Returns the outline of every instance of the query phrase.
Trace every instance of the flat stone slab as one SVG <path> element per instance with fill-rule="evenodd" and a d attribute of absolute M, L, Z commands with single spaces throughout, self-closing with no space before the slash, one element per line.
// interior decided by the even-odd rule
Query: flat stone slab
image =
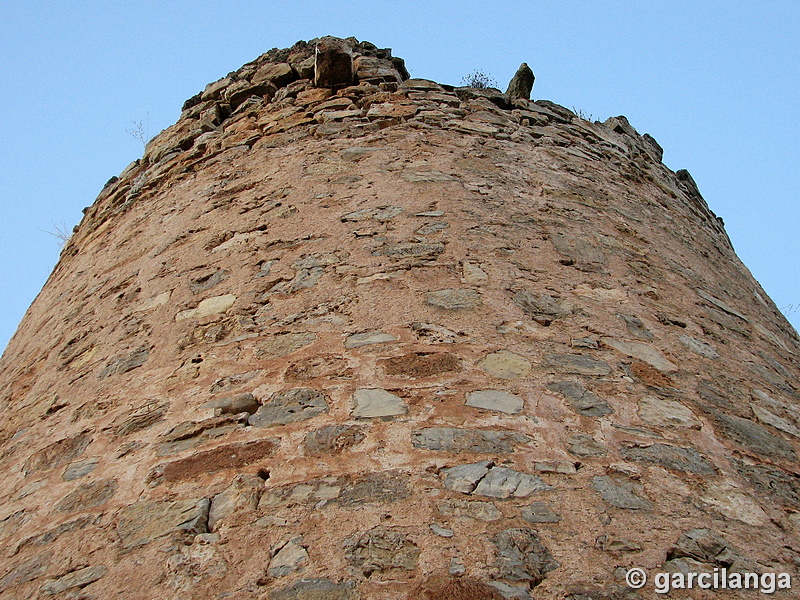
<path fill-rule="evenodd" d="M 660 427 L 672 427 L 700 429 L 701 423 L 694 415 L 692 411 L 677 401 L 650 396 L 645 396 L 638 402 L 639 408 L 638 413 L 641 420 L 648 424 Z"/>
<path fill-rule="evenodd" d="M 530 372 L 531 368 L 531 362 L 523 356 L 504 350 L 489 354 L 482 360 L 477 365 L 491 375 L 499 378 L 512 380 L 527 376 Z"/>
<path fill-rule="evenodd" d="M 275 393 L 254 413 L 248 419 L 249 424 L 258 427 L 265 427 L 282 425 L 312 418 L 321 413 L 328 411 L 328 405 L 322 392 L 308 388 L 296 388 Z"/>
<path fill-rule="evenodd" d="M 561 394 L 568 399 L 572 408 L 578 413 L 585 416 L 596 417 L 600 417 L 613 412 L 613 409 L 609 406 L 607 402 L 592 392 L 585 389 L 581 383 L 574 381 L 563 381 L 546 385 L 547 389 Z"/>
<path fill-rule="evenodd" d="M 91 473 L 98 465 L 100 460 L 99 457 L 91 457 L 70 464 L 64 472 L 62 476 L 63 480 L 68 481 L 75 480 Z"/>
<path fill-rule="evenodd" d="M 751 409 L 759 422 L 769 425 L 794 437 L 800 438 L 800 430 L 787 420 L 751 402 Z"/>
<path fill-rule="evenodd" d="M 238 414 L 244 412 L 251 414 L 255 413 L 259 409 L 260 405 L 257 399 L 250 393 L 242 393 L 212 400 L 201 405 L 200 408 L 205 409 L 220 409 L 222 414 Z"/>
<path fill-rule="evenodd" d="M 82 588 L 100 579 L 107 573 L 108 569 L 106 566 L 98 565 L 75 570 L 58 578 L 46 580 L 42 586 L 41 591 L 49 595 L 56 595 L 71 588 Z"/>
<path fill-rule="evenodd" d="M 598 376 L 608 375 L 611 371 L 610 366 L 604 361 L 590 358 L 582 355 L 564 354 L 548 354 L 545 358 L 545 366 L 562 373 L 576 374 Z"/>
<path fill-rule="evenodd" d="M 412 432 L 412 443 L 415 448 L 420 448 L 457 453 L 465 452 L 478 453 L 513 453 L 516 444 L 531 442 L 531 437 L 519 432 L 492 430 L 477 430 L 440 427 L 431 427 Z"/>
<path fill-rule="evenodd" d="M 362 418 L 371 418 L 395 416 L 405 414 L 409 411 L 407 405 L 403 399 L 385 390 L 378 388 L 363 388 L 355 391 L 353 395 L 354 407 L 352 414 L 353 417 Z"/>
<path fill-rule="evenodd" d="M 646 363 L 663 372 L 675 372 L 679 370 L 677 366 L 668 360 L 656 349 L 647 343 L 639 342 L 628 342 L 606 337 L 602 337 L 601 342 L 628 356 L 638 359 Z"/>
<path fill-rule="evenodd" d="M 481 296 L 476 290 L 469 288 L 461 289 L 445 289 L 429 292 L 425 294 L 427 304 L 440 308 L 448 310 L 462 310 L 475 308 L 481 304 Z"/>
<path fill-rule="evenodd" d="M 385 343 L 397 341 L 396 336 L 379 331 L 372 331 L 369 332 L 354 334 L 347 337 L 344 343 L 345 348 L 351 349 L 369 345 Z"/>
<path fill-rule="evenodd" d="M 502 412 L 508 414 L 516 414 L 522 411 L 524 404 L 524 400 L 520 397 L 501 390 L 481 390 L 467 393 L 466 406 L 487 410 Z"/>
<path fill-rule="evenodd" d="M 453 517 L 465 517 L 485 522 L 490 522 L 499 520 L 503 518 L 502 514 L 492 502 L 464 500 L 445 500 L 437 504 L 438 511 L 444 516 Z"/>
<path fill-rule="evenodd" d="M 356 583 L 352 581 L 337 583 L 332 580 L 323 578 L 309 579 L 304 578 L 296 581 L 290 586 L 270 592 L 268 600 L 355 600 L 360 597 L 356 589 Z"/>
<path fill-rule="evenodd" d="M 379 527 L 361 534 L 356 534 L 345 541 L 344 547 L 348 562 L 368 577 L 375 572 L 384 573 L 412 571 L 417 568 L 420 551 L 419 547 L 410 540 L 401 532 Z"/>
<path fill-rule="evenodd" d="M 569 445 L 568 451 L 574 455 L 583 457 L 590 456 L 601 456 L 607 454 L 607 448 L 590 436 L 585 434 L 578 434 L 568 438 L 567 442 Z"/>
<path fill-rule="evenodd" d="M 207 533 L 207 523 L 210 501 L 207 497 L 172 501 L 141 501 L 125 507 L 120 511 L 117 521 L 117 532 L 121 540 L 122 548 L 127 549 L 147 544 L 156 539 L 174 532 L 189 535 Z"/>
<path fill-rule="evenodd" d="M 678 336 L 679 341 L 691 351 L 704 357 L 710 359 L 716 359 L 720 356 L 714 347 L 691 336 L 685 335 Z"/>
<path fill-rule="evenodd" d="M 550 508 L 545 502 L 535 502 L 521 509 L 521 515 L 524 520 L 531 523 L 555 523 L 560 521 L 561 517 L 550 509 Z"/>

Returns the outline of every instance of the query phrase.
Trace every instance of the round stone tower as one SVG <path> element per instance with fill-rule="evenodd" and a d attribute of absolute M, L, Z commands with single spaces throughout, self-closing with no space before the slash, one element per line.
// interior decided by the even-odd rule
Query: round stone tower
<path fill-rule="evenodd" d="M 698 573 L 713 573 L 716 588 L 773 581 L 777 596 L 789 598 L 800 561 L 800 394 L 797 335 L 735 254 L 720 220 L 709 210 L 688 172 L 665 168 L 657 142 L 619 117 L 594 124 L 551 102 L 527 100 L 528 84 L 514 83 L 512 94 L 409 79 L 403 61 L 367 42 L 325 38 L 266 53 L 187 101 L 180 119 L 148 144 L 144 155 L 106 185 L 66 245 L 58 264 L 0 360 L 0 541 L 0 596 L 7 598 L 351 600 L 392 599 L 526 599 L 613 600 L 664 597 L 663 586 L 695 581 L 680 597 L 709 598 Z M 716 589 L 713 597 L 740 597 L 738 589 Z"/>

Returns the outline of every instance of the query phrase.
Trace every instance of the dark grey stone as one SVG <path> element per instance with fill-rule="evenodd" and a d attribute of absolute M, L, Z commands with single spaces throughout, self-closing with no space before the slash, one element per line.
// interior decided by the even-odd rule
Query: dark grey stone
<path fill-rule="evenodd" d="M 590 391 L 586 390 L 579 382 L 571 381 L 561 381 L 563 382 L 552 383 L 547 385 L 547 389 L 561 394 L 569 399 L 571 407 L 581 415 L 593 417 L 599 417 L 613 412 L 613 409 L 609 406 L 607 402 Z"/>
<path fill-rule="evenodd" d="M 520 291 L 513 296 L 513 301 L 527 314 L 534 317 L 541 316 L 548 316 L 555 317 L 567 315 L 571 313 L 571 307 L 565 302 L 544 293 L 535 294 L 527 291 Z"/>
<path fill-rule="evenodd" d="M 647 509 L 653 507 L 651 503 L 634 492 L 638 485 L 631 481 L 623 481 L 614 479 L 608 476 L 596 476 L 592 478 L 592 486 L 600 495 L 604 500 L 613 506 L 624 509 L 632 509 L 636 510 Z"/>
<path fill-rule="evenodd" d="M 441 427 L 432 427 L 412 432 L 412 443 L 416 448 L 420 448 L 457 453 L 463 452 L 482 453 L 512 453 L 515 449 L 515 445 L 531 442 L 531 438 L 523 433 L 495 430 L 476 430 Z"/>
<path fill-rule="evenodd" d="M 502 578 L 507 580 L 528 582 L 529 586 L 535 586 L 542 582 L 548 573 L 558 568 L 559 564 L 553 557 L 549 550 L 540 540 L 536 532 L 529 528 L 516 528 L 505 530 L 493 537 L 492 541 L 497 549 L 497 556 L 496 565 Z"/>
<path fill-rule="evenodd" d="M 655 443 L 645 447 L 635 446 L 621 449 L 622 454 L 625 458 L 636 461 L 657 464 L 664 468 L 703 475 L 716 475 L 716 469 L 714 465 L 705 460 L 695 449 L 680 447 L 659 443 Z"/>
<path fill-rule="evenodd" d="M 744 446 L 757 454 L 764 456 L 777 457 L 795 461 L 797 457 L 792 444 L 753 421 L 736 416 L 727 414 L 714 410 L 708 410 L 714 419 L 716 425 L 724 436 L 736 443 Z"/>
<path fill-rule="evenodd" d="M 376 572 L 386 573 L 416 570 L 420 549 L 402 533 L 384 528 L 378 527 L 364 533 L 357 534 L 346 540 L 344 545 L 346 558 L 351 565 L 359 570 L 367 577 Z"/>
<path fill-rule="evenodd" d="M 567 441 L 569 445 L 568 451 L 577 456 L 585 457 L 592 456 L 604 456 L 607 452 L 606 447 L 592 438 L 591 436 L 583 434 L 579 434 L 570 437 Z"/>
<path fill-rule="evenodd" d="M 654 338 L 653 334 L 648 330 L 639 318 L 631 315 L 620 314 L 619 317 L 623 319 L 629 332 L 632 336 L 645 341 L 652 341 Z"/>
<path fill-rule="evenodd" d="M 783 505 L 796 511 L 800 511 L 800 476 L 775 467 L 764 465 L 750 465 L 736 458 L 731 458 L 732 463 L 740 475 L 747 481 L 762 495 L 773 499 Z"/>
<path fill-rule="evenodd" d="M 127 355 L 113 359 L 100 373 L 100 379 L 104 378 L 114 374 L 123 374 L 128 372 L 145 364 L 149 355 L 149 349 L 142 347 Z"/>
<path fill-rule="evenodd" d="M 534 84 L 535 78 L 534 74 L 527 63 L 522 63 L 511 80 L 506 91 L 506 95 L 510 102 L 517 98 L 530 99 L 531 92 Z"/>
<path fill-rule="evenodd" d="M 321 413 L 328 411 L 328 405 L 322 392 L 308 388 L 296 388 L 276 393 L 253 414 L 248 419 L 249 424 L 258 427 L 264 427 L 282 425 L 311 418 Z"/>
<path fill-rule="evenodd" d="M 352 50 L 349 44 L 345 40 L 327 36 L 319 40 L 316 47 L 315 60 L 315 76 L 314 83 L 316 87 L 339 88 L 348 86 L 353 83 L 355 74 L 354 70 Z"/>
<path fill-rule="evenodd" d="M 300 579 L 290 586 L 270 592 L 269 600 L 357 600 L 359 596 L 356 590 L 356 584 L 353 580 L 337 583 L 330 579 L 317 578 L 313 579 Z"/>

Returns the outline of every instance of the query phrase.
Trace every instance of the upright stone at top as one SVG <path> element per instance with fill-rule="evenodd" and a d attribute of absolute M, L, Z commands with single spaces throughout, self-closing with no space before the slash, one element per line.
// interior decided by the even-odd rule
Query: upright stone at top
<path fill-rule="evenodd" d="M 339 88 L 351 85 L 354 80 L 353 55 L 350 45 L 344 40 L 335 37 L 325 36 L 318 41 L 315 54 L 315 87 Z"/>
<path fill-rule="evenodd" d="M 535 78 L 534 74 L 527 63 L 522 63 L 509 83 L 506 93 L 509 101 L 519 98 L 526 99 L 530 99 L 530 95 L 533 87 Z"/>

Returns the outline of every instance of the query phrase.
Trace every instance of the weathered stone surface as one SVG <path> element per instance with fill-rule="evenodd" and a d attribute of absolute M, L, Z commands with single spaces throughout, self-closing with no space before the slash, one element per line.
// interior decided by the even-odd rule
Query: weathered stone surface
<path fill-rule="evenodd" d="M 100 379 L 116 374 L 123 374 L 133 370 L 142 366 L 147 362 L 149 355 L 149 348 L 141 347 L 128 354 L 117 357 L 108 363 L 103 369 L 100 374 Z"/>
<path fill-rule="evenodd" d="M 248 424 L 258 427 L 269 427 L 287 424 L 308 419 L 328 411 L 328 405 L 323 393 L 317 390 L 306 388 L 294 388 L 288 390 L 275 393 L 248 418 Z"/>
<path fill-rule="evenodd" d="M 681 343 L 693 352 L 709 359 L 718 359 L 720 356 L 714 347 L 691 336 L 685 335 L 678 336 L 678 338 Z"/>
<path fill-rule="evenodd" d="M 524 400 L 520 397 L 501 390 L 481 390 L 468 393 L 467 395 L 466 406 L 487 410 L 502 412 L 508 414 L 516 414 L 522 411 L 524 407 Z"/>
<path fill-rule="evenodd" d="M 209 316 L 224 313 L 233 306 L 236 300 L 236 296 L 232 293 L 213 297 L 202 300 L 195 308 L 182 311 L 176 314 L 176 321 L 191 319 L 198 319 Z"/>
<path fill-rule="evenodd" d="M 114 431 L 116 435 L 123 436 L 140 431 L 149 427 L 163 419 L 170 405 L 170 402 L 160 402 L 156 400 L 150 400 L 135 410 L 126 418 L 117 425 Z"/>
<path fill-rule="evenodd" d="M 398 396 L 379 388 L 362 388 L 354 392 L 353 396 L 354 408 L 352 412 L 352 416 L 358 418 L 370 418 L 396 416 L 408 413 L 408 408 L 404 400 Z"/>
<path fill-rule="evenodd" d="M 545 358 L 545 365 L 557 372 L 575 374 L 601 376 L 608 375 L 611 371 L 610 366 L 604 361 L 590 358 L 582 355 L 566 354 L 548 354 Z"/>
<path fill-rule="evenodd" d="M 461 361 L 458 356 L 450 353 L 411 352 L 403 355 L 381 360 L 380 363 L 384 371 L 389 375 L 402 375 L 415 378 L 428 377 L 461 370 Z"/>
<path fill-rule="evenodd" d="M 530 373 L 531 367 L 530 361 L 524 357 L 508 351 L 502 350 L 488 355 L 478 363 L 478 366 L 494 377 L 505 379 L 515 379 L 526 376 Z"/>
<path fill-rule="evenodd" d="M 141 501 L 125 507 L 119 513 L 117 519 L 117 533 L 120 539 L 122 548 L 127 549 L 147 544 L 163 536 L 176 533 L 182 536 L 191 536 L 207 532 L 208 513 L 211 502 L 206 498 L 197 498 L 172 501 Z"/>
<path fill-rule="evenodd" d="M 223 491 L 213 496 L 209 509 L 207 526 L 209 531 L 215 531 L 218 523 L 233 514 L 238 510 L 253 511 L 257 508 L 261 491 L 264 486 L 264 480 L 255 475 L 240 474 L 236 476 L 229 487 Z"/>
<path fill-rule="evenodd" d="M 348 448 L 361 442 L 366 436 L 363 428 L 352 425 L 332 425 L 308 433 L 305 438 L 305 448 L 307 453 L 315 455 L 340 452 Z"/>
<path fill-rule="evenodd" d="M 367 333 L 354 334 L 347 337 L 344 343 L 346 349 L 351 349 L 369 345 L 387 343 L 397 341 L 396 336 L 379 331 L 365 332 Z"/>
<path fill-rule="evenodd" d="M 464 500 L 445 500 L 438 503 L 437 508 L 442 515 L 450 517 L 465 517 L 486 522 L 496 521 L 502 519 L 502 514 L 492 502 Z"/>
<path fill-rule="evenodd" d="M 526 63 L 522 63 L 510 81 L 506 91 L 506 95 L 510 101 L 519 98 L 526 99 L 530 99 L 530 95 L 533 87 L 535 78 L 533 72 Z"/>
<path fill-rule="evenodd" d="M 531 438 L 519 432 L 491 430 L 474 430 L 443 427 L 431 427 L 412 432 L 411 440 L 414 447 L 456 453 L 466 452 L 477 453 L 509 453 L 514 452 L 516 445 L 530 442 Z"/>
<path fill-rule="evenodd" d="M 579 434 L 570 437 L 567 441 L 569 445 L 569 451 L 576 456 L 604 456 L 607 452 L 606 447 L 587 434 Z"/>
<path fill-rule="evenodd" d="M 768 517 L 762 508 L 750 497 L 741 490 L 733 486 L 722 483 L 709 483 L 700 497 L 703 503 L 712 507 L 728 518 L 738 520 L 748 525 L 759 527 L 767 523 Z"/>
<path fill-rule="evenodd" d="M 566 302 L 544 293 L 533 293 L 526 291 L 520 291 L 514 295 L 513 301 L 527 314 L 535 318 L 542 318 L 548 324 L 551 319 L 568 315 L 572 312 L 572 307 Z"/>
<path fill-rule="evenodd" d="M 773 434 L 768 430 L 755 422 L 733 415 L 723 413 L 717 410 L 709 410 L 716 425 L 722 434 L 730 440 L 745 447 L 750 451 L 761 455 L 796 460 L 796 453 L 791 443 Z"/>
<path fill-rule="evenodd" d="M 535 502 L 521 509 L 521 515 L 524 520 L 531 523 L 555 523 L 560 521 L 561 517 L 551 510 L 549 506 L 543 502 Z"/>
<path fill-rule="evenodd" d="M 257 356 L 267 358 L 280 358 L 314 342 L 316 338 L 315 333 L 288 333 L 279 335 L 259 343 L 257 347 Z"/>
<path fill-rule="evenodd" d="M 357 600 L 360 596 L 356 590 L 356 583 L 352 581 L 337 583 L 332 580 L 323 578 L 309 579 L 304 578 L 296 581 L 290 586 L 270 592 L 269 600 Z"/>
<path fill-rule="evenodd" d="M 463 289 L 444 289 L 426 293 L 425 297 L 428 304 L 440 308 L 448 310 L 458 310 L 475 308 L 481 304 L 481 299 L 480 294 L 475 290 L 468 287 Z"/>
<path fill-rule="evenodd" d="M 82 484 L 77 487 L 56 504 L 55 510 L 61 512 L 70 512 L 88 509 L 102 504 L 110 500 L 116 491 L 117 487 L 117 482 L 113 479 L 105 479 Z"/>
<path fill-rule="evenodd" d="M 547 547 L 542 544 L 535 530 L 527 528 L 506 529 L 493 537 L 492 541 L 497 548 L 497 558 L 496 565 L 502 578 L 513 581 L 527 581 L 531 586 L 535 586 L 542 582 L 548 573 L 558 568 L 559 564 L 553 557 Z"/>
<path fill-rule="evenodd" d="M 98 465 L 100 460 L 99 457 L 91 457 L 70 464 L 65 470 L 61 477 L 65 481 L 71 481 L 82 477 L 92 472 Z"/>
<path fill-rule="evenodd" d="M 318 87 L 335 88 L 345 87 L 352 84 L 354 79 L 354 70 L 352 48 L 345 40 L 327 36 L 320 39 L 317 43 L 315 52 L 314 85 Z"/>
<path fill-rule="evenodd" d="M 607 259 L 597 246 L 589 241 L 560 233 L 552 235 L 552 240 L 556 250 L 563 258 L 561 264 L 571 265 L 575 264 L 583 270 L 596 270 L 598 265 L 606 264 Z"/>
<path fill-rule="evenodd" d="M 412 571 L 417 568 L 420 549 L 402 533 L 379 527 L 361 534 L 357 534 L 345 540 L 344 548 L 348 562 L 366 576 L 376 573 L 389 575 L 394 574 L 400 574 L 404 571 Z"/>
<path fill-rule="evenodd" d="M 716 475 L 716 468 L 706 460 L 693 448 L 686 448 L 659 443 L 655 443 L 648 446 L 634 446 L 621 449 L 625 458 L 636 461 L 656 464 L 669 469 L 709 476 Z"/>
<path fill-rule="evenodd" d="M 304 564 L 308 562 L 308 554 L 305 548 L 301 544 L 303 539 L 299 537 L 289 541 L 278 550 L 272 558 L 269 564 L 267 571 L 268 576 L 277 578 L 284 576 L 301 569 Z"/>
<path fill-rule="evenodd" d="M 207 409 L 218 409 L 223 414 L 236 414 L 244 412 L 251 414 L 256 412 L 260 406 L 258 400 L 250 393 L 240 393 L 235 395 L 212 400 L 201 405 L 200 408 Z"/>
<path fill-rule="evenodd" d="M 639 486 L 632 481 L 624 480 L 618 480 L 608 476 L 594 476 L 591 481 L 592 486 L 606 502 L 618 508 L 638 510 L 651 508 L 652 504 L 638 493 Z"/>
<path fill-rule="evenodd" d="M 692 411 L 677 401 L 651 396 L 644 396 L 638 403 L 639 407 L 638 414 L 642 421 L 650 425 L 661 427 L 674 427 L 699 429 L 701 425 L 700 421 L 695 417 Z"/>
<path fill-rule="evenodd" d="M 0 593 L 38 578 L 44 575 L 47 571 L 52 553 L 46 553 L 34 557 L 14 567 L 4 574 L 0 581 Z"/>
<path fill-rule="evenodd" d="M 284 374 L 285 380 L 308 381 L 316 378 L 339 379 L 351 379 L 353 376 L 353 370 L 349 365 L 348 361 L 345 357 L 333 354 L 316 354 L 311 356 L 299 359 L 290 364 Z"/>
<path fill-rule="evenodd" d="M 774 414 L 768 410 L 755 404 L 751 403 L 751 408 L 755 416 L 760 422 L 773 427 L 783 432 L 800 439 L 800 429 L 799 429 L 787 420 Z"/>
<path fill-rule="evenodd" d="M 772 466 L 748 464 L 734 457 L 731 462 L 742 477 L 755 488 L 758 493 L 794 510 L 800 511 L 800 476 Z"/>
<path fill-rule="evenodd" d="M 639 359 L 646 363 L 663 372 L 673 372 L 678 371 L 678 367 L 661 355 L 661 353 L 650 345 L 640 342 L 628 342 L 606 337 L 602 337 L 601 342 L 628 356 Z"/>
<path fill-rule="evenodd" d="M 72 588 L 81 588 L 100 579 L 107 573 L 108 569 L 106 566 L 98 565 L 75 570 L 55 579 L 50 579 L 44 582 L 41 588 L 42 592 L 49 595 L 56 595 Z"/>
<path fill-rule="evenodd" d="M 567 398 L 570 402 L 570 406 L 581 415 L 593 417 L 600 417 L 613 412 L 607 402 L 590 391 L 585 389 L 583 385 L 575 381 L 564 381 L 555 383 L 548 384 L 547 389 L 561 394 Z"/>
<path fill-rule="evenodd" d="M 70 438 L 65 438 L 47 446 L 32 454 L 25 462 L 22 469 L 24 474 L 27 475 L 39 471 L 48 470 L 62 465 L 76 458 L 81 455 L 92 441 L 92 437 L 88 433 L 84 433 Z"/>
<path fill-rule="evenodd" d="M 495 467 L 493 463 L 489 461 L 462 465 L 443 470 L 445 476 L 443 484 L 446 488 L 463 493 L 480 495 L 499 498 L 518 497 L 525 497 L 535 492 L 548 490 L 552 488 L 538 477 L 503 467 Z"/>
<path fill-rule="evenodd" d="M 276 440 L 266 439 L 248 442 L 228 444 L 209 450 L 196 453 L 181 459 L 158 466 L 152 471 L 150 477 L 151 481 L 163 480 L 167 482 L 191 479 L 205 473 L 211 473 L 224 470 L 240 469 L 248 465 L 261 462 L 273 454 L 277 446 Z"/>

